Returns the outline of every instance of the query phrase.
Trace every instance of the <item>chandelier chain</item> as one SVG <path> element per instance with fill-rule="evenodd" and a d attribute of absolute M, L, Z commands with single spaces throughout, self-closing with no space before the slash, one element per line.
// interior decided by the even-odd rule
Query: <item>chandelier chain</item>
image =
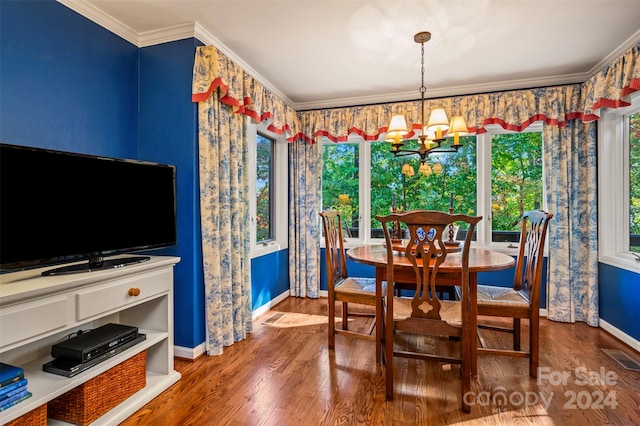
<path fill-rule="evenodd" d="M 420 130 L 422 136 L 424 133 L 424 127 L 426 125 L 425 120 L 425 109 L 424 100 L 426 89 L 424 82 L 425 67 L 424 66 L 425 61 L 424 60 L 425 55 L 424 54 L 424 40 L 421 43 L 421 85 L 420 89 L 421 95 L 421 126 L 423 126 Z M 424 139 L 420 138 L 421 142 Z"/>
<path fill-rule="evenodd" d="M 426 93 L 426 88 L 424 82 L 425 67 L 424 66 L 425 62 L 424 57 L 424 43 L 421 43 L 421 83 L 420 92 L 424 95 L 425 91 Z"/>

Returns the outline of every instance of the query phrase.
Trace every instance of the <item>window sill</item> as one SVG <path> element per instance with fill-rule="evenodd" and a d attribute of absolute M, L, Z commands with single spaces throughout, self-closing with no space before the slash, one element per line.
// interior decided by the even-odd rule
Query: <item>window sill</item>
<path fill-rule="evenodd" d="M 259 244 L 251 249 L 250 256 L 251 259 L 263 256 L 269 254 L 274 253 L 286 248 L 286 245 L 280 243 L 276 241 L 271 241 Z"/>
<path fill-rule="evenodd" d="M 610 255 L 599 255 L 599 262 L 604 264 L 640 274 L 640 261 L 635 260 L 633 256 L 629 254 L 620 254 L 616 256 Z"/>

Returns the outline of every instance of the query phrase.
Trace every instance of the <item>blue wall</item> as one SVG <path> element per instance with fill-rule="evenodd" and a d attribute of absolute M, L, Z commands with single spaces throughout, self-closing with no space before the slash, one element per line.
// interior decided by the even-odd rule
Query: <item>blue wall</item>
<path fill-rule="evenodd" d="M 177 166 L 177 198 L 178 242 L 176 246 L 155 253 L 181 256 L 181 261 L 175 268 L 174 291 L 175 342 L 178 346 L 193 348 L 205 340 L 204 319 L 204 288 L 202 268 L 202 248 L 200 242 L 197 118 L 197 104 L 192 102 L 190 97 L 195 47 L 201 43 L 192 38 L 140 49 L 139 116 L 139 143 L 140 157 L 151 161 L 167 162 Z"/>
<path fill-rule="evenodd" d="M 599 284 L 600 318 L 637 340 L 640 340 L 640 275 L 632 272 L 604 264 L 599 264 Z"/>
<path fill-rule="evenodd" d="M 192 72 L 195 48 L 202 43 L 192 38 L 140 49 L 54 0 L 27 1 L 4 1 L 0 2 L 0 141 L 12 144 L 48 148 L 89 154 L 138 159 L 177 165 L 177 183 L 178 245 L 151 253 L 180 256 L 181 262 L 176 266 L 174 290 L 175 345 L 193 349 L 204 342 L 204 291 L 200 234 L 197 127 L 197 105 L 191 101 Z M 254 310 L 288 289 L 288 250 L 252 260 L 252 289 Z"/>
<path fill-rule="evenodd" d="M 251 263 L 252 277 L 251 285 L 252 289 L 252 309 L 254 310 L 269 302 L 276 297 L 289 290 L 288 252 L 288 248 L 280 251 L 252 259 Z"/>
<path fill-rule="evenodd" d="M 0 141 L 12 144 L 47 148 L 90 154 L 131 158 L 138 158 L 138 49 L 133 45 L 60 4 L 50 0 L 46 1 L 0 1 L 1 58 L 0 63 Z"/>

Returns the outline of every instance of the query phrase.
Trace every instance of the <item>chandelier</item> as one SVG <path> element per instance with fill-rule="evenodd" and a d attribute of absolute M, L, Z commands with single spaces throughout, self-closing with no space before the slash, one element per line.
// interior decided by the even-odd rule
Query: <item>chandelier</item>
<path fill-rule="evenodd" d="M 391 142 L 391 153 L 396 157 L 412 155 L 418 155 L 421 163 L 419 171 L 425 174 L 430 174 L 430 168 L 426 161 L 428 156 L 433 153 L 448 153 L 457 152 L 461 145 L 459 137 L 469 134 L 463 116 L 455 116 L 449 121 L 444 110 L 440 108 L 432 110 L 428 121 L 425 126 L 425 96 L 426 88 L 424 82 L 424 43 L 430 40 L 431 32 L 418 32 L 414 37 L 414 42 L 421 44 L 421 85 L 420 89 L 421 99 L 421 121 L 419 125 L 418 149 L 402 149 L 407 140 L 402 138 L 410 132 L 403 114 L 393 115 L 387 130 L 385 141 Z M 402 172 L 409 177 L 413 174 L 413 168 L 405 162 Z M 453 144 L 447 146 L 443 145 L 447 137 L 454 137 Z M 435 164 L 435 173 L 441 170 L 441 165 Z"/>

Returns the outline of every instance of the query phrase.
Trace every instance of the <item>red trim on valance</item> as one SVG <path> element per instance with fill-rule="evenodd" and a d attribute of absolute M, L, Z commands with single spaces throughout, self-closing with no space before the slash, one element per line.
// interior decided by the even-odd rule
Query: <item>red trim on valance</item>
<path fill-rule="evenodd" d="M 235 112 L 247 115 L 258 122 L 273 118 L 273 113 L 267 110 L 261 114 L 250 108 L 252 101 L 250 97 L 245 97 L 242 102 L 226 94 L 228 87 L 223 81 L 221 77 L 217 77 L 211 83 L 206 92 L 202 93 L 192 93 L 192 102 L 201 102 L 210 97 L 213 91 L 219 88 L 224 95 L 220 98 L 221 103 L 235 107 Z M 525 129 L 534 122 L 541 121 L 548 125 L 554 125 L 564 129 L 567 121 L 579 119 L 586 123 L 596 121 L 601 117 L 594 113 L 585 114 L 581 111 L 574 111 L 566 114 L 562 120 L 555 118 L 550 118 L 543 114 L 537 114 L 520 124 L 507 123 L 503 119 L 496 117 L 486 118 L 482 125 L 497 124 L 507 130 L 519 132 Z M 336 136 L 323 129 L 316 131 L 311 137 L 300 131 L 286 140 L 290 142 L 302 141 L 313 144 L 317 137 L 325 137 L 334 142 L 346 142 L 351 134 L 357 134 L 366 141 L 374 141 L 379 139 L 380 135 L 386 132 L 387 127 L 381 127 L 376 134 L 368 135 L 363 130 L 352 126 L 348 131 L 347 135 Z M 629 106 L 629 103 L 620 99 L 611 99 L 601 98 L 593 106 L 592 110 L 597 111 L 602 108 L 619 108 Z M 621 90 L 621 96 L 623 97 L 640 90 L 640 79 L 632 78 L 630 84 Z M 286 123 L 279 128 L 271 124 L 267 129 L 280 135 L 292 131 L 290 124 Z M 481 134 L 486 132 L 486 128 L 479 128 L 469 127 L 469 134 Z M 416 133 L 412 130 L 404 139 L 412 139 Z M 418 125 L 414 125 L 415 130 L 420 130 Z"/>
<path fill-rule="evenodd" d="M 228 86 L 224 84 L 221 77 L 216 77 L 210 84 L 206 92 L 200 93 L 192 93 L 192 102 L 200 102 L 204 101 L 209 98 L 215 89 L 220 88 L 222 92 L 226 93 Z"/>
<path fill-rule="evenodd" d="M 602 98 L 596 102 L 593 106 L 593 110 L 597 110 L 603 108 L 618 108 L 625 107 L 630 105 L 630 103 L 620 100 L 615 100 Z"/>
<path fill-rule="evenodd" d="M 629 86 L 622 89 L 622 96 L 626 96 L 636 91 L 640 90 L 640 78 L 632 78 Z"/>
<path fill-rule="evenodd" d="M 314 144 L 315 142 L 316 141 L 312 138 L 307 137 L 304 133 L 300 132 L 287 139 L 288 142 L 295 142 L 299 140 L 301 140 L 305 142 L 310 144 Z"/>
<path fill-rule="evenodd" d="M 611 99 L 601 98 L 593 105 L 592 110 L 596 111 L 602 108 L 620 108 L 630 106 L 631 104 L 621 99 Z M 625 97 L 639 90 L 640 90 L 640 79 L 636 78 L 632 78 L 629 85 L 621 89 L 621 97 Z M 595 114 L 587 114 L 583 120 L 583 121 L 588 122 L 597 120 L 600 118 Z"/>

